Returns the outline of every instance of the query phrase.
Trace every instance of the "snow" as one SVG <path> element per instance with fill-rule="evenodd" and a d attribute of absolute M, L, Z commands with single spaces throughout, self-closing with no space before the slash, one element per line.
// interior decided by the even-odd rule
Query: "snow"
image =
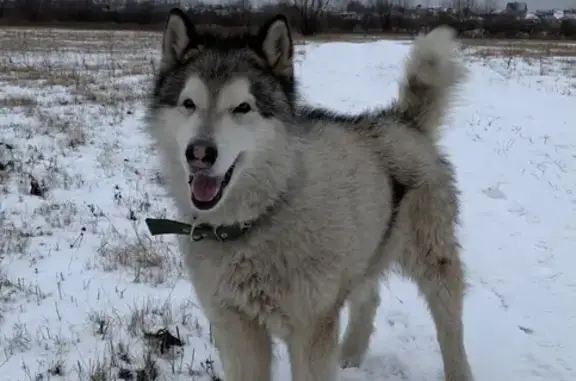
<path fill-rule="evenodd" d="M 120 369 L 140 370 L 151 352 L 159 371 L 158 380 L 210 380 L 213 373 L 222 374 L 217 354 L 211 345 L 209 326 L 198 305 L 172 238 L 149 238 L 142 220 L 147 217 L 174 216 L 174 207 L 163 188 L 156 153 L 142 127 L 143 97 L 150 83 L 147 70 L 116 74 L 125 63 L 113 69 L 84 68 L 78 76 L 92 79 L 81 84 L 48 86 L 31 80 L 17 80 L 3 73 L 0 84 L 1 97 L 37 97 L 36 105 L 0 106 L 0 164 L 12 163 L 0 173 L 0 379 L 12 381 L 45 380 L 84 380 L 107 381 L 121 379 Z M 566 58 L 546 57 L 546 70 L 533 69 L 521 59 L 510 62 L 496 58 L 467 58 L 472 74 L 446 124 L 442 145 L 456 166 L 462 204 L 460 239 L 470 288 L 465 302 L 465 343 L 477 380 L 576 381 L 576 108 L 575 81 L 565 69 Z M 409 43 L 381 41 L 366 43 L 310 43 L 298 47 L 297 70 L 307 101 L 347 112 L 384 104 L 394 97 Z M 341 371 L 342 381 L 373 380 L 441 380 L 442 366 L 433 323 L 414 285 L 393 275 L 383 285 L 383 300 L 369 354 L 361 368 Z M 42 57 L 26 54 L 26 65 L 52 60 L 66 67 L 78 66 L 89 40 L 80 48 L 67 50 L 67 55 Z M 143 334 L 165 328 L 185 342 L 162 353 Z M 136 55 L 145 61 L 159 54 L 151 45 L 156 35 L 147 35 L 133 45 L 145 40 L 147 46 L 121 56 L 124 63 Z M 276 380 L 289 380 L 289 366 L 284 346 L 276 345 Z M 30 174 L 48 189 L 42 197 L 29 195 Z M 89 56 L 97 65 L 113 58 L 108 51 L 102 59 L 92 49 Z M 126 90 L 126 86 L 134 86 L 119 96 L 106 89 Z M 23 56 L 14 55 L 10 61 L 16 66 Z"/>

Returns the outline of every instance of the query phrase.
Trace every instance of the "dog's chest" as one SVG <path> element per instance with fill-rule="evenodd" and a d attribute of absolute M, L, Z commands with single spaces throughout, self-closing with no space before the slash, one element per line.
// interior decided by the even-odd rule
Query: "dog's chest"
<path fill-rule="evenodd" d="M 337 275 L 341 273 L 342 265 L 342 256 L 336 255 L 336 251 L 319 250 L 318 245 L 311 245 L 310 240 L 279 234 L 269 234 L 258 240 L 254 238 L 250 243 L 242 242 L 230 242 L 225 245 L 209 242 L 203 242 L 191 250 L 188 258 L 194 284 L 203 304 L 216 307 L 236 310 L 266 326 L 273 335 L 283 337 L 290 333 L 292 326 L 305 324 L 333 304 L 338 296 L 340 281 Z"/>
<path fill-rule="evenodd" d="M 275 335 L 284 336 L 289 329 L 289 313 L 293 300 L 293 296 L 290 287 L 290 275 L 287 267 L 278 257 L 274 260 L 236 255 L 233 260 L 227 261 L 223 272 L 217 292 L 217 297 L 222 302 L 241 311 L 250 318 L 255 319 L 265 326 Z"/>

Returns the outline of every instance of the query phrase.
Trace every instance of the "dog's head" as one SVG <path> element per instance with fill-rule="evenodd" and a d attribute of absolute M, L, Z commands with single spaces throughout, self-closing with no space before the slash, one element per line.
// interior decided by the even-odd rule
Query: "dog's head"
<path fill-rule="evenodd" d="M 162 42 L 162 58 L 152 101 L 153 133 L 161 142 L 166 154 L 179 158 L 171 161 L 182 165 L 184 177 L 179 180 L 188 187 L 190 205 L 198 214 L 216 213 L 223 208 L 227 214 L 243 214 L 225 218 L 240 219 L 254 217 L 262 192 L 271 193 L 272 189 L 259 189 L 263 187 L 278 187 L 273 178 L 281 163 L 287 145 L 286 126 L 294 117 L 296 91 L 293 69 L 293 44 L 287 19 L 280 15 L 272 18 L 256 31 L 233 32 L 197 28 L 182 10 L 175 9 L 170 12 Z M 238 203 L 244 203 L 244 212 L 240 213 Z"/>

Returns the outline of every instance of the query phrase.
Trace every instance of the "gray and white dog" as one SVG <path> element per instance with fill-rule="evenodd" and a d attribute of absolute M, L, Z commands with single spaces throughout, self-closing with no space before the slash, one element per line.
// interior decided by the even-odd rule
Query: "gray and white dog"
<path fill-rule="evenodd" d="M 434 318 L 447 381 L 469 381 L 473 379 L 464 345 L 462 316 L 464 291 L 463 269 L 455 236 L 458 202 L 453 169 L 437 145 L 438 131 L 459 83 L 465 78 L 465 67 L 458 62 L 452 31 L 442 27 L 414 40 L 397 101 L 381 109 L 350 116 L 299 105 L 293 62 L 293 43 L 287 20 L 282 16 L 273 17 L 256 31 L 229 33 L 198 29 L 179 9 L 171 10 L 163 37 L 162 56 L 147 120 L 150 132 L 160 150 L 169 190 L 179 209 L 180 218 L 195 225 L 193 235 L 180 240 L 180 246 L 198 296 L 212 327 L 227 381 L 267 381 L 271 379 L 271 337 L 279 337 L 287 344 L 294 381 L 332 381 L 337 378 L 338 366 L 359 367 L 367 350 L 379 301 L 379 279 L 396 264 L 404 275 L 416 282 Z M 339 342 L 339 314 L 345 302 L 350 306 L 349 323 L 341 346 Z"/>

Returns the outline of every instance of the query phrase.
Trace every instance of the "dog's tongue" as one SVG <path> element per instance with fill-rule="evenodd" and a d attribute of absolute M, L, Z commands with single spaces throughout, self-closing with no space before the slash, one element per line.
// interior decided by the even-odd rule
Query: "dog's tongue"
<path fill-rule="evenodd" d="M 191 186 L 192 194 L 196 200 L 204 202 L 210 201 L 214 199 L 218 193 L 221 185 L 222 179 L 219 177 L 215 177 L 201 174 L 194 177 Z"/>

